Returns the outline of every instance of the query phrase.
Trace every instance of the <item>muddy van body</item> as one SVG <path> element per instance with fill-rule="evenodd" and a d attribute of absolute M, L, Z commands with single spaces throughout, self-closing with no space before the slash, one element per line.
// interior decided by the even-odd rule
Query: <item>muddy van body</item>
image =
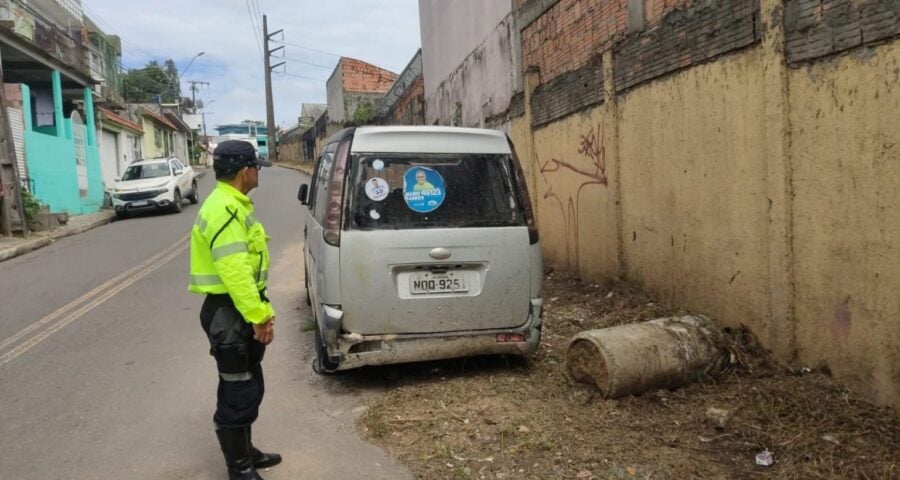
<path fill-rule="evenodd" d="M 315 317 L 316 370 L 322 372 L 377 365 L 489 354 L 532 355 L 539 346 L 542 320 L 542 256 L 524 176 L 509 138 L 500 131 L 443 127 L 362 127 L 342 130 L 327 140 L 317 161 L 310 185 L 301 185 L 298 198 L 308 209 L 304 232 L 307 296 Z"/>

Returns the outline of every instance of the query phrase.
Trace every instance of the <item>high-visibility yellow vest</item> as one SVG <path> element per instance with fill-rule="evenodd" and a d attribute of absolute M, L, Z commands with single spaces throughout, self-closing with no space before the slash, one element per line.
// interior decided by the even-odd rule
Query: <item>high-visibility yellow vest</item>
<path fill-rule="evenodd" d="M 253 204 L 249 198 L 227 183 L 217 182 L 216 186 L 199 210 L 191 235 L 191 250 L 189 291 L 198 294 L 229 294 L 238 310 L 247 322 L 264 323 L 276 314 L 269 302 L 262 300 L 260 293 L 266 289 L 269 269 L 268 238 L 262 225 L 253 214 Z"/>

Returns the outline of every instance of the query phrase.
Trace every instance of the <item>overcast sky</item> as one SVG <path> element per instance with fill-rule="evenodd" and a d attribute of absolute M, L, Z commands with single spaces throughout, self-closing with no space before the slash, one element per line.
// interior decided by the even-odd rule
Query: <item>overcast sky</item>
<path fill-rule="evenodd" d="M 211 85 L 200 87 L 197 97 L 206 103 L 207 127 L 249 119 L 266 120 L 265 95 L 261 45 L 262 14 L 268 15 L 269 31 L 284 30 L 285 51 L 276 54 L 286 56 L 286 75 L 273 74 L 273 85 L 276 124 L 286 128 L 296 123 L 301 103 L 326 103 L 326 82 L 341 55 L 356 58 L 401 73 L 420 45 L 417 0 L 82 0 L 85 14 L 108 33 L 119 35 L 123 41 L 123 65 L 127 68 L 140 68 L 151 60 L 163 61 L 172 57 L 182 74 L 182 96 L 191 96 L 187 80 L 207 81 Z M 190 61 L 199 52 L 205 52 L 186 70 Z M 283 39 L 280 35 L 275 39 L 279 45 Z"/>

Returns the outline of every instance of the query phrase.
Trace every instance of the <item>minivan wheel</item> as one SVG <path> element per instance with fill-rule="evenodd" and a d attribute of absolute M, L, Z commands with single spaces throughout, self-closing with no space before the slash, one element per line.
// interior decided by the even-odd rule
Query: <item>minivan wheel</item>
<path fill-rule="evenodd" d="M 327 350 L 322 339 L 318 325 L 315 327 L 315 336 L 314 340 L 315 344 L 315 358 L 313 362 L 313 370 L 320 375 L 327 375 L 333 373 L 338 368 L 338 364 L 331 362 L 328 356 Z"/>

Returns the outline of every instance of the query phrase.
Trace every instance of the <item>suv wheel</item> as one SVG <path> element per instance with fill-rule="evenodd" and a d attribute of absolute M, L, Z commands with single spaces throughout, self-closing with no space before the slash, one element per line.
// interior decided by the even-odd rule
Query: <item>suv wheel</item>
<path fill-rule="evenodd" d="M 191 194 L 187 197 L 189 200 L 191 204 L 197 204 L 199 201 L 199 191 L 198 186 L 196 180 L 192 180 L 192 189 Z"/>
<path fill-rule="evenodd" d="M 174 196 L 172 208 L 173 212 L 178 213 L 182 211 L 182 197 L 179 190 L 175 189 Z"/>

